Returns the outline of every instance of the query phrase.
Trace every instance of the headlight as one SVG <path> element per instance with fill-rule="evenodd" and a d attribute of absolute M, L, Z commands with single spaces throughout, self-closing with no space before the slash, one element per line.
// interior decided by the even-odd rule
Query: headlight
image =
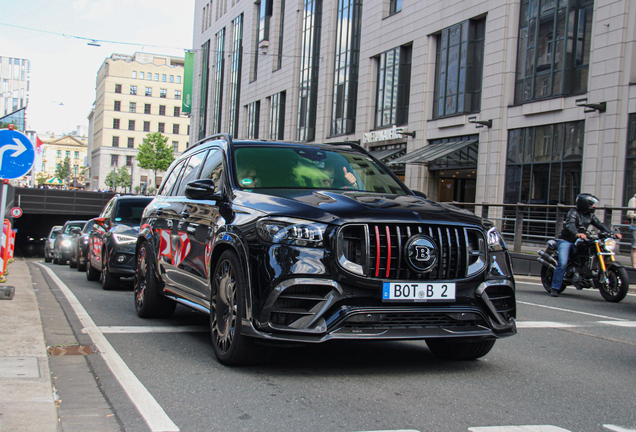
<path fill-rule="evenodd" d="M 604 245 L 607 250 L 610 251 L 614 251 L 614 250 L 616 246 L 616 240 L 613 238 L 606 238 L 604 241 Z"/>
<path fill-rule="evenodd" d="M 324 235 L 327 225 L 298 219 L 284 218 L 277 219 L 273 218 L 266 218 L 257 221 L 257 232 L 261 239 L 267 242 L 281 244 L 310 247 L 322 247 Z"/>
<path fill-rule="evenodd" d="M 83 238 L 82 240 L 83 244 L 88 244 L 88 238 Z"/>
<path fill-rule="evenodd" d="M 63 240 L 62 239 L 61 245 L 64 247 L 69 247 L 71 245 L 71 241 L 67 239 Z"/>
<path fill-rule="evenodd" d="M 116 243 L 121 244 L 133 244 L 136 242 L 137 238 L 133 236 L 126 235 L 120 234 L 114 234 L 114 239 Z"/>
<path fill-rule="evenodd" d="M 503 238 L 496 227 L 493 227 L 488 230 L 487 235 L 488 246 L 491 251 L 495 251 L 506 250 L 507 248 L 506 244 Z"/>

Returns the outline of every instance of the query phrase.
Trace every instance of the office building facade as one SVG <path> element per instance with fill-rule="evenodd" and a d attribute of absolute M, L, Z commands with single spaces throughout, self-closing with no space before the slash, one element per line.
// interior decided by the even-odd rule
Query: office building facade
<path fill-rule="evenodd" d="M 579 191 L 597 194 L 604 205 L 623 206 L 636 190 L 636 27 L 636 3 L 625 0 L 487 0 L 476 2 L 459 1 L 409 0 L 199 0 L 195 1 L 193 119 L 190 141 L 224 131 L 240 138 L 278 139 L 317 142 L 357 141 L 389 165 L 413 189 L 421 190 L 437 201 L 507 203 L 572 204 Z"/>
<path fill-rule="evenodd" d="M 30 81 L 30 61 L 26 59 L 0 56 L 0 118 L 24 108 L 28 105 Z"/>

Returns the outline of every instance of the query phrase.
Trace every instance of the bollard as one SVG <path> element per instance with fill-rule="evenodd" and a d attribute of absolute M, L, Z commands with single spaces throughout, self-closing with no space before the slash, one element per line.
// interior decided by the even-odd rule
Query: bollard
<path fill-rule="evenodd" d="M 523 227 L 523 211 L 521 203 L 517 203 L 516 210 L 515 232 L 514 237 L 514 252 L 518 253 L 521 252 L 522 239 Z"/>
<path fill-rule="evenodd" d="M 482 213 L 481 215 L 482 219 L 488 219 L 489 207 L 487 202 L 483 202 L 482 205 Z"/>
<path fill-rule="evenodd" d="M 15 289 L 13 286 L 0 286 L 0 300 L 12 300 L 12 299 L 14 295 Z"/>

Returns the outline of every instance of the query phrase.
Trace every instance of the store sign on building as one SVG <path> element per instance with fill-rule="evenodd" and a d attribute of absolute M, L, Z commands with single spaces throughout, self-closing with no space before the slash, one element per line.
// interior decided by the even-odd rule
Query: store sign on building
<path fill-rule="evenodd" d="M 403 137 L 401 133 L 406 131 L 403 129 L 405 128 L 393 126 L 392 128 L 364 133 L 363 136 L 363 143 L 373 143 L 377 142 L 388 141 L 398 139 L 402 139 Z"/>

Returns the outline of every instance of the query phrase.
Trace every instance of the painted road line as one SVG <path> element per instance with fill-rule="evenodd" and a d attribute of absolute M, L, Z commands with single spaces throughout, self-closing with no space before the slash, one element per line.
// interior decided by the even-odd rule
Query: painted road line
<path fill-rule="evenodd" d="M 544 321 L 517 321 L 516 326 L 521 329 L 540 328 L 566 328 L 577 327 L 577 325 L 556 322 Z"/>
<path fill-rule="evenodd" d="M 147 333 L 173 333 L 196 332 L 209 332 L 210 328 L 206 326 L 99 326 L 98 329 L 105 334 L 124 334 Z"/>
<path fill-rule="evenodd" d="M 522 426 L 498 426 L 476 427 L 472 427 L 468 428 L 468 431 L 473 432 L 570 432 L 569 430 L 561 428 L 556 426 L 550 425 L 526 425 Z"/>
<path fill-rule="evenodd" d="M 588 316 L 610 320 L 623 321 L 629 321 L 625 319 L 601 315 L 578 311 L 550 306 L 532 303 L 517 300 L 516 304 L 521 304 L 538 307 L 559 311 Z"/>
<path fill-rule="evenodd" d="M 615 326 L 626 327 L 636 327 L 636 321 L 626 321 L 622 322 L 610 321 L 599 321 L 599 323 L 601 323 Z"/>
<path fill-rule="evenodd" d="M 604 424 L 603 427 L 611 431 L 618 432 L 636 432 L 636 430 L 635 429 L 631 429 L 621 428 L 623 427 L 608 424 Z"/>
<path fill-rule="evenodd" d="M 150 393 L 127 366 L 95 324 L 90 316 L 72 292 L 53 271 L 46 266 L 36 263 L 40 268 L 47 272 L 68 300 L 75 313 L 84 327 L 83 331 L 89 335 L 115 377 L 150 428 L 154 432 L 176 432 L 180 430 L 172 421 Z"/>

